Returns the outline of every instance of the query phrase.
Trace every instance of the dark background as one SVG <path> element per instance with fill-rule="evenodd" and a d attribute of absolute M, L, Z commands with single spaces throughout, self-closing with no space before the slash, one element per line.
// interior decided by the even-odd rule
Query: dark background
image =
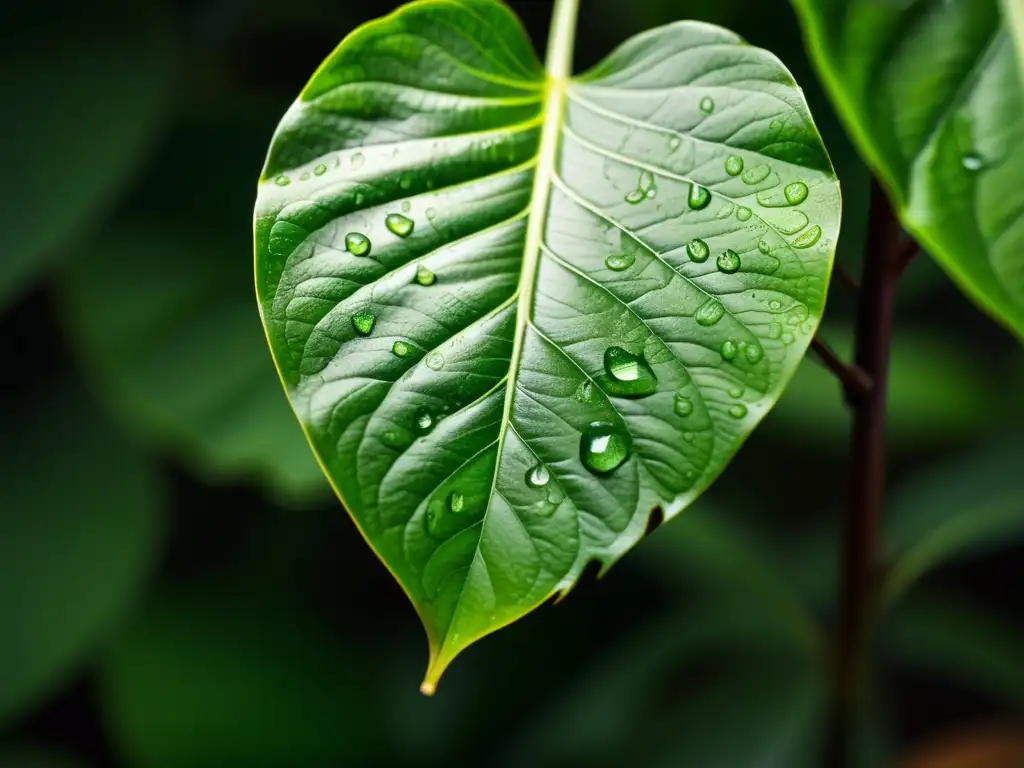
<path fill-rule="evenodd" d="M 827 644 L 806 653 L 789 636 L 774 594 L 806 607 L 828 634 L 834 617 L 836 531 L 846 483 L 847 416 L 834 380 L 809 358 L 784 397 L 703 500 L 643 543 L 599 582 L 588 575 L 565 602 L 536 612 L 468 650 L 446 675 L 433 699 L 417 693 L 428 650 L 414 611 L 326 487 L 286 404 L 263 340 L 251 282 L 251 211 L 264 152 L 277 121 L 321 60 L 359 23 L 392 10 L 390 2 L 327 0 L 126 1 L 119 3 L 0 3 L 0 174 L 0 335 L 5 359 L 0 484 L 0 768 L 62 766 L 525 765 L 819 766 Z M 920 257 L 900 287 L 890 409 L 891 546 L 903 529 L 931 531 L 944 520 L 1001 504 L 1011 523 L 928 575 L 882 628 L 869 721 L 864 724 L 865 765 L 878 765 L 962 726 L 1012 724 L 1024 705 L 1021 538 L 1024 527 L 1024 359 L 1016 342 L 971 305 L 926 257 Z M 683 17 L 723 24 L 780 56 L 804 88 L 843 186 L 845 210 L 838 260 L 855 273 L 863 241 L 869 176 L 841 128 L 805 56 L 793 10 L 782 0 L 583 0 L 575 63 L 583 70 L 633 33 Z M 822 336 L 848 352 L 853 294 L 835 280 Z M 551 3 L 512 1 L 542 52 Z"/>

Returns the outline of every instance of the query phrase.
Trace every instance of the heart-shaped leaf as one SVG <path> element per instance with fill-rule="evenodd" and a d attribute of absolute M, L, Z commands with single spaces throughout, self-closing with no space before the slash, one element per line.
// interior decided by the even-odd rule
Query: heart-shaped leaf
<path fill-rule="evenodd" d="M 1024 190 L 1019 181 L 1024 162 L 1024 96 L 1012 38 L 1001 21 L 998 0 L 954 0 L 950 2 L 878 2 L 874 0 L 792 0 L 805 29 L 809 50 L 839 112 L 863 156 L 886 185 L 904 225 L 975 302 L 1024 339 Z"/>
<path fill-rule="evenodd" d="M 589 560 L 609 566 L 642 536 L 653 509 L 675 516 L 710 484 L 777 398 L 803 354 L 820 317 L 839 224 L 839 188 L 799 88 L 776 58 L 718 27 L 684 21 L 634 37 L 583 77 L 570 78 L 575 3 L 556 5 L 546 77 L 515 17 L 496 0 L 425 0 L 358 29 L 324 63 L 277 128 L 260 184 L 255 221 L 257 291 L 270 344 L 293 405 L 325 470 L 369 542 L 406 590 L 426 625 L 431 649 L 427 693 L 459 650 L 571 587 Z"/>

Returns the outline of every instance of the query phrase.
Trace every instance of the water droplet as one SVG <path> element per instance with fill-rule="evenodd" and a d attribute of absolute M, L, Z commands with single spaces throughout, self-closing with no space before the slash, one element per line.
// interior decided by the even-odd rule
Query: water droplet
<path fill-rule="evenodd" d="M 414 222 L 407 217 L 401 214 L 392 213 L 387 215 L 385 222 L 387 229 L 397 236 L 404 238 L 409 236 L 412 232 L 414 228 Z"/>
<path fill-rule="evenodd" d="M 361 192 L 357 192 L 354 198 L 355 206 L 362 206 L 365 201 L 365 195 Z"/>
<path fill-rule="evenodd" d="M 767 179 L 771 172 L 770 166 L 766 164 L 761 164 L 745 170 L 741 177 L 744 182 L 749 185 L 754 185 L 762 182 Z"/>
<path fill-rule="evenodd" d="M 367 311 L 362 311 L 351 316 L 351 321 L 354 329 L 359 335 L 366 336 L 372 332 L 376 319 L 374 315 Z"/>
<path fill-rule="evenodd" d="M 646 190 L 646 199 L 654 199 L 657 195 L 657 187 L 652 187 Z"/>
<path fill-rule="evenodd" d="M 777 311 L 781 309 L 782 305 L 781 301 L 777 300 L 771 300 L 768 305 L 772 311 Z"/>
<path fill-rule="evenodd" d="M 532 488 L 539 488 L 547 485 L 550 479 L 550 471 L 542 464 L 537 464 L 526 473 L 526 484 Z"/>
<path fill-rule="evenodd" d="M 395 341 L 392 347 L 392 351 L 394 355 L 400 358 L 408 358 L 414 356 L 417 350 L 414 346 L 406 342 L 400 341 Z"/>
<path fill-rule="evenodd" d="M 704 263 L 709 257 L 710 253 L 710 249 L 706 242 L 700 239 L 695 239 L 686 246 L 687 253 L 691 261 L 698 263 Z"/>
<path fill-rule="evenodd" d="M 769 126 L 769 129 L 776 132 L 782 129 L 784 123 L 780 120 L 776 119 L 772 120 Z"/>
<path fill-rule="evenodd" d="M 346 250 L 355 256 L 366 256 L 370 253 L 371 247 L 371 241 L 364 235 L 360 233 L 348 233 L 345 237 L 345 242 Z"/>
<path fill-rule="evenodd" d="M 980 156 L 972 154 L 962 156 L 962 165 L 968 170 L 974 172 L 981 170 L 984 166 L 984 161 Z"/>
<path fill-rule="evenodd" d="M 768 327 L 768 332 L 769 338 L 774 339 L 779 339 L 782 334 L 782 326 L 777 322 L 771 322 Z"/>
<path fill-rule="evenodd" d="M 784 195 L 788 203 L 794 206 L 798 205 L 807 199 L 809 191 L 806 184 L 800 181 L 796 181 L 785 186 L 784 191 Z"/>
<path fill-rule="evenodd" d="M 437 535 L 439 531 L 441 514 L 435 505 L 432 504 L 428 506 L 425 517 L 425 521 L 427 530 L 430 535 Z"/>
<path fill-rule="evenodd" d="M 675 151 L 680 147 L 681 143 L 681 139 L 677 136 L 673 136 L 669 142 L 669 146 L 670 150 Z"/>
<path fill-rule="evenodd" d="M 734 398 L 738 398 L 742 397 L 745 392 L 744 387 L 737 385 L 729 389 L 728 393 L 730 397 Z"/>
<path fill-rule="evenodd" d="M 688 201 L 689 207 L 694 210 L 701 210 L 707 207 L 711 201 L 711 194 L 708 189 L 695 183 L 691 183 L 689 188 Z"/>
<path fill-rule="evenodd" d="M 443 355 L 439 352 L 431 352 L 426 358 L 425 362 L 427 367 L 435 371 L 439 371 L 444 367 L 445 359 Z"/>
<path fill-rule="evenodd" d="M 605 265 L 609 270 L 616 271 L 624 271 L 635 264 L 635 256 L 631 253 L 623 253 L 621 254 L 615 254 L 607 256 L 605 260 Z"/>
<path fill-rule="evenodd" d="M 278 186 L 284 187 L 290 184 L 290 178 L 285 175 L 280 175 L 276 177 L 275 182 Z"/>
<path fill-rule="evenodd" d="M 776 220 L 775 225 L 776 229 L 783 234 L 788 235 L 792 235 L 798 233 L 808 225 L 809 220 L 805 214 L 797 210 L 793 210 L 786 214 L 784 220 L 781 216 Z"/>
<path fill-rule="evenodd" d="M 435 283 L 436 279 L 436 274 L 422 264 L 418 264 L 414 278 L 416 283 L 422 286 L 429 286 Z"/>
<path fill-rule="evenodd" d="M 574 394 L 574 399 L 578 402 L 585 404 L 590 403 L 592 399 L 593 387 L 592 383 L 589 379 L 580 383 Z"/>
<path fill-rule="evenodd" d="M 626 195 L 624 199 L 628 203 L 635 205 L 646 199 L 646 192 L 639 189 L 635 189 Z"/>
<path fill-rule="evenodd" d="M 677 393 L 674 397 L 674 411 L 676 415 L 684 418 L 690 415 L 693 411 L 693 406 L 692 401 L 681 393 Z"/>
<path fill-rule="evenodd" d="M 309 180 L 310 176 L 309 172 L 303 172 L 300 176 L 300 180 L 303 181 Z"/>
<path fill-rule="evenodd" d="M 429 431 L 434 425 L 434 419 L 431 413 L 425 409 L 420 409 L 416 415 L 416 425 L 420 432 L 425 433 Z"/>
<path fill-rule="evenodd" d="M 792 242 L 793 248 L 805 249 L 814 245 L 821 237 L 822 231 L 819 225 L 814 225 Z"/>
<path fill-rule="evenodd" d="M 741 263 L 739 255 L 729 248 L 720 255 L 717 260 L 717 268 L 724 273 L 729 274 L 735 273 L 740 269 Z"/>
<path fill-rule="evenodd" d="M 324 164 L 319 164 L 315 166 L 313 173 L 317 176 L 322 176 L 327 170 L 327 166 Z"/>
<path fill-rule="evenodd" d="M 763 359 L 764 353 L 763 347 L 756 343 L 750 343 L 744 351 L 748 361 L 755 364 L 759 362 Z"/>
<path fill-rule="evenodd" d="M 603 383 L 604 389 L 613 396 L 628 397 L 643 397 L 654 393 L 657 388 L 657 377 L 644 357 L 635 355 L 620 347 L 608 347 L 604 355 L 604 366 L 608 375 Z"/>
<path fill-rule="evenodd" d="M 646 191 L 655 186 L 655 180 L 653 175 L 649 170 L 645 170 L 640 173 L 638 184 L 639 189 Z"/>
<path fill-rule="evenodd" d="M 806 306 L 799 304 L 793 307 L 788 313 L 786 321 L 789 325 L 795 326 L 807 320 L 809 316 L 809 311 Z"/>
<path fill-rule="evenodd" d="M 408 190 L 412 185 L 413 180 L 412 175 L 408 173 L 403 173 L 400 178 L 399 183 L 400 188 L 404 190 Z"/>
<path fill-rule="evenodd" d="M 744 162 L 743 158 L 737 155 L 731 155 L 725 159 L 725 171 L 731 176 L 737 176 L 743 172 L 744 166 Z"/>
<path fill-rule="evenodd" d="M 728 412 L 730 416 L 736 419 L 740 419 L 746 416 L 748 411 L 747 407 L 742 404 L 735 404 L 729 408 Z"/>
<path fill-rule="evenodd" d="M 580 456 L 582 464 L 593 474 L 606 474 L 612 472 L 624 463 L 629 456 L 631 449 L 631 438 L 627 432 L 608 422 L 593 422 L 583 432 L 580 443 Z"/>
<path fill-rule="evenodd" d="M 737 219 L 741 221 L 746 221 L 750 219 L 752 215 L 751 209 L 743 206 L 737 207 L 736 213 Z"/>
<path fill-rule="evenodd" d="M 727 361 L 731 361 L 735 359 L 738 353 L 738 348 L 735 342 L 727 340 L 721 344 L 720 353 L 722 358 Z"/>
<path fill-rule="evenodd" d="M 759 251 L 763 254 L 767 255 L 771 253 L 771 247 L 769 243 L 764 239 L 760 239 L 757 244 Z"/>
<path fill-rule="evenodd" d="M 793 343 L 795 339 L 793 334 L 789 332 L 784 332 L 781 337 L 782 342 L 787 346 Z"/>
<path fill-rule="evenodd" d="M 455 514 L 459 514 L 463 511 L 465 506 L 464 497 L 462 493 L 455 491 L 451 491 L 446 498 L 446 505 L 449 511 Z"/>
<path fill-rule="evenodd" d="M 358 152 L 353 155 L 351 159 L 351 163 L 352 167 L 357 169 L 361 167 L 365 162 L 365 158 L 363 154 Z"/>
<path fill-rule="evenodd" d="M 410 201 L 403 201 L 401 205 L 401 207 L 402 211 L 406 213 L 410 211 L 411 207 L 411 205 Z"/>
<path fill-rule="evenodd" d="M 436 209 L 432 208 L 426 208 L 425 215 L 428 220 L 432 221 L 436 218 L 437 214 Z"/>
<path fill-rule="evenodd" d="M 725 308 L 719 300 L 712 298 L 703 304 L 696 312 L 694 316 L 697 323 L 704 327 L 709 327 L 714 325 L 720 321 L 725 314 Z"/>
<path fill-rule="evenodd" d="M 686 442 L 690 442 L 692 443 L 695 439 L 696 435 L 692 432 L 684 432 L 683 437 Z"/>
<path fill-rule="evenodd" d="M 699 106 L 704 113 L 709 114 L 713 112 L 715 108 L 715 102 L 710 96 L 706 96 L 700 101 Z"/>

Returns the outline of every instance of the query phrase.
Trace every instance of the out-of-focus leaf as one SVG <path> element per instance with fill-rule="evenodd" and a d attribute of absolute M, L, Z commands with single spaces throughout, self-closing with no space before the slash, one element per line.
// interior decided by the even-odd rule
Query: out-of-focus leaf
<path fill-rule="evenodd" d="M 1000 415 L 988 405 L 997 395 L 984 370 L 964 352 L 963 348 L 936 337 L 911 332 L 898 334 L 894 341 L 888 396 L 888 435 L 895 446 L 906 448 L 953 440 L 978 433 L 994 423 Z M 802 442 L 846 448 L 850 421 L 837 380 L 815 360 L 808 358 L 801 365 L 773 412 L 765 421 L 765 429 L 791 434 L 798 430 Z M 852 342 L 850 333 L 826 328 L 820 335 L 848 360 Z"/>
<path fill-rule="evenodd" d="M 24 3 L 4 20 L 0 34 L 0 68 L 5 74 L 1 91 L 5 127 L 0 145 L 0 165 L 4 173 L 4 201 L 0 209 L 0 307 L 53 259 L 63 254 L 70 239 L 111 206 L 153 144 L 173 93 L 173 49 L 168 32 L 170 25 L 155 0 L 60 5 L 59 13 L 47 3 Z"/>
<path fill-rule="evenodd" d="M 281 601 L 253 593 L 252 587 L 240 586 L 236 591 L 221 587 L 158 597 L 110 651 L 101 670 L 101 705 L 125 761 L 138 768 L 230 768 L 248 766 L 335 766 L 357 764 L 373 749 L 376 755 L 387 754 L 387 746 L 376 730 L 369 681 L 340 642 Z"/>
<path fill-rule="evenodd" d="M 1005 22 L 1014 40 L 1018 61 L 1020 74 L 1024 75 L 1024 4 L 1017 0 L 1002 0 L 1002 7 Z"/>
<path fill-rule="evenodd" d="M 1021 462 L 1024 455 L 1024 440 L 1017 438 L 988 445 L 972 454 L 931 469 L 893 494 L 884 519 L 884 537 L 889 568 L 882 590 L 883 603 L 892 603 L 926 572 L 946 562 L 1024 540 L 1024 478 L 1021 474 Z"/>
<path fill-rule="evenodd" d="M 1016 768 L 1024 765 L 1024 724 L 1013 725 L 998 722 L 993 724 L 948 730 L 918 746 L 897 764 L 896 768 Z"/>
<path fill-rule="evenodd" d="M 903 223 L 975 302 L 1024 339 L 1024 186 L 1019 182 L 1024 168 L 1024 95 L 1012 38 L 1002 23 L 997 0 L 968 0 L 892 2 L 873 0 L 793 0 L 804 26 L 808 48 L 841 116 L 865 158 L 884 182 Z"/>
<path fill-rule="evenodd" d="M 1024 708 L 1024 627 L 1005 624 L 991 612 L 972 607 L 957 599 L 946 595 L 919 594 L 909 598 L 895 611 L 887 616 L 882 625 L 881 646 L 886 654 L 901 664 L 959 681 L 1017 708 Z"/>
<path fill-rule="evenodd" d="M 85 763 L 79 761 L 67 755 L 48 749 L 31 745 L 12 745 L 8 746 L 0 746 L 0 765 L 4 768 L 84 768 Z"/>
<path fill-rule="evenodd" d="M 4 439 L 0 468 L 0 723 L 6 722 L 44 698 L 107 637 L 136 600 L 151 571 L 162 541 L 162 499 L 159 478 L 147 459 L 110 427 L 82 392 L 69 384 L 40 391 L 28 403 L 4 404 Z"/>
<path fill-rule="evenodd" d="M 62 283 L 65 328 L 88 371 L 94 373 L 102 396 L 123 425 L 154 445 L 182 453 L 188 462 L 208 477 L 257 477 L 286 498 L 300 500 L 325 493 L 327 485 L 284 397 L 256 317 L 247 272 L 239 267 L 244 253 L 231 248 L 231 239 L 196 222 L 146 218 L 123 220 L 93 242 L 65 270 Z"/>

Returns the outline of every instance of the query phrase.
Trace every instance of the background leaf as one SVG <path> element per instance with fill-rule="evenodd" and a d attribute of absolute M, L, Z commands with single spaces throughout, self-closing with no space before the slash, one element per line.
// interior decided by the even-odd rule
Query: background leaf
<path fill-rule="evenodd" d="M 116 629 L 145 586 L 160 550 L 163 530 L 161 484 L 151 464 L 111 429 L 80 389 L 56 385 L 36 392 L 29 409 L 5 407 L 5 435 L 0 466 L 0 611 L 4 626 L 0 639 L 0 724 L 6 724 L 49 694 Z"/>
<path fill-rule="evenodd" d="M 0 746 L 0 764 L 6 768 L 83 768 L 84 764 L 64 754 L 38 746 L 22 745 L 12 745 L 10 746 Z"/>

